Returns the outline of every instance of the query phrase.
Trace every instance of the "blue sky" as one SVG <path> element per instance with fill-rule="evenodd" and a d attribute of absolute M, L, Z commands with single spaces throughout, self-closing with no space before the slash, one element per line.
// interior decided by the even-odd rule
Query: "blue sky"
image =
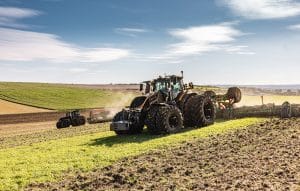
<path fill-rule="evenodd" d="M 300 2 L 295 0 L 157 0 L 45 0 L 0 0 L 0 81 L 9 81 L 53 82 L 72 83 L 136 83 L 159 75 L 175 73 L 179 74 L 183 69 L 186 76 L 186 81 L 192 81 L 197 84 L 300 84 Z"/>

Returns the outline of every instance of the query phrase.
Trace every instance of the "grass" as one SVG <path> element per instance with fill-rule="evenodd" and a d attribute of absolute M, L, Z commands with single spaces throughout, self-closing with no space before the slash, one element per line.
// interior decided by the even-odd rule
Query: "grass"
<path fill-rule="evenodd" d="M 195 85 L 194 88 L 195 91 L 201 91 L 199 92 L 210 91 L 216 91 L 217 92 L 221 90 L 221 88 L 216 86 L 207 86 L 201 85 L 203 86 L 197 85 Z"/>
<path fill-rule="evenodd" d="M 205 128 L 191 130 L 180 133 L 167 136 L 156 136 L 145 133 L 141 135 L 131 136 L 126 136 L 118 137 L 112 132 L 104 132 L 72 137 L 32 144 L 32 145 L 3 149 L 0 150 L 0 190 L 17 190 L 21 189 L 28 184 L 32 182 L 38 182 L 53 181 L 58 179 L 64 174 L 62 172 L 80 170 L 87 171 L 96 168 L 104 167 L 113 163 L 122 158 L 141 154 L 152 150 L 166 147 L 195 139 L 208 137 L 209 136 L 227 132 L 239 128 L 243 128 L 250 125 L 263 121 L 263 119 L 253 118 L 246 118 L 244 119 L 234 120 L 226 122 L 220 122 Z"/>
<path fill-rule="evenodd" d="M 0 82 L 0 99 L 3 99 L 14 102 L 43 108 L 59 110 L 74 109 L 88 108 L 107 107 L 113 107 L 124 106 L 124 104 L 129 104 L 130 100 L 135 96 L 134 93 L 127 93 L 124 97 L 124 93 L 120 92 L 105 90 L 83 88 L 77 87 L 72 87 L 65 85 L 54 84 L 36 83 L 28 83 L 6 82 Z"/>

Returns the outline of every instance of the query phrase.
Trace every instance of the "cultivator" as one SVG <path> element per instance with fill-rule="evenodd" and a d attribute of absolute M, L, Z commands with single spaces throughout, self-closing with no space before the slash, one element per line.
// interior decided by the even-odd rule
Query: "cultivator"
<path fill-rule="evenodd" d="M 283 118 L 300 117 L 300 105 L 292 104 L 289 103 L 289 102 L 285 102 L 281 105 L 269 104 L 265 104 L 258 106 L 246 106 L 235 108 L 229 108 L 222 110 L 218 110 L 216 116 L 217 114 L 217 118 L 224 119 L 244 118 L 247 117 L 276 117 Z"/>

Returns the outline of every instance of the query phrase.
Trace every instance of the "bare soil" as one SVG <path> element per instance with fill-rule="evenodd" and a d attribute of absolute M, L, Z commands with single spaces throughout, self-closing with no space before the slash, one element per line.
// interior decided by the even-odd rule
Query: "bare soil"
<path fill-rule="evenodd" d="M 56 129 L 56 121 L 48 121 L 50 122 L 45 122 L 27 123 L 9 124 L 0 125 L 0 138 L 14 136 L 22 135 L 25 134 L 36 133 L 48 130 L 55 129 Z"/>
<path fill-rule="evenodd" d="M 71 127 L 63 129 L 56 129 L 56 123 L 60 117 L 64 117 L 66 112 L 52 112 L 27 113 L 19 114 L 12 114 L 0 115 L 0 149 L 17 146 L 24 145 L 50 140 L 73 136 L 80 135 L 105 131 L 109 130 L 107 123 L 95 124 L 90 124 L 86 123 L 86 125 L 77 127 Z M 105 109 L 98 109 L 99 115 L 104 117 L 102 123 L 109 119 L 110 115 L 107 114 L 113 114 L 116 108 L 109 108 Z M 82 111 L 81 114 L 88 118 L 91 110 L 87 109 Z"/>
<path fill-rule="evenodd" d="M 224 135 L 215 136 L 192 142 L 187 142 L 173 148 L 154 151 L 148 154 L 122 160 L 115 164 L 101 169 L 96 169 L 91 172 L 79 172 L 66 174 L 60 182 L 33 184 L 29 185 L 25 190 L 300 190 L 300 119 L 295 119 L 283 120 L 273 119 L 264 123 L 252 126 Z"/>
<path fill-rule="evenodd" d="M 27 123 L 47 122 L 52 121 L 58 121 L 59 118 L 64 117 L 66 113 L 61 111 L 53 111 L 49 112 L 44 112 L 30 113 L 14 114 L 10 114 L 0 115 L 0 125 L 14 124 Z M 119 108 L 99 108 L 97 109 L 99 113 L 103 118 L 103 120 L 109 120 L 115 113 L 117 111 L 122 110 Z M 87 119 L 90 115 L 90 112 L 95 109 L 86 109 L 80 111 L 80 114 L 86 117 Z"/>
<path fill-rule="evenodd" d="M 49 110 L 36 108 L 34 107 L 27 106 L 20 104 L 18 104 L 2 100 L 0 100 L 0 115 L 5 114 L 13 114 L 26 113 L 43 112 L 49 112 Z"/>

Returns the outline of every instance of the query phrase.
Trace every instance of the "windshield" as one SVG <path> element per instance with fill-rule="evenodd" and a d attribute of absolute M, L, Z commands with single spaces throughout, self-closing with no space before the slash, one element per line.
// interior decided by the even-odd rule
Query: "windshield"
<path fill-rule="evenodd" d="M 155 83 L 155 91 L 161 91 L 159 90 L 163 91 L 166 91 L 167 90 L 167 86 L 166 82 L 158 81 Z"/>
<path fill-rule="evenodd" d="M 173 89 L 175 92 L 180 91 L 181 91 L 181 85 L 178 81 L 177 83 L 173 84 Z"/>

